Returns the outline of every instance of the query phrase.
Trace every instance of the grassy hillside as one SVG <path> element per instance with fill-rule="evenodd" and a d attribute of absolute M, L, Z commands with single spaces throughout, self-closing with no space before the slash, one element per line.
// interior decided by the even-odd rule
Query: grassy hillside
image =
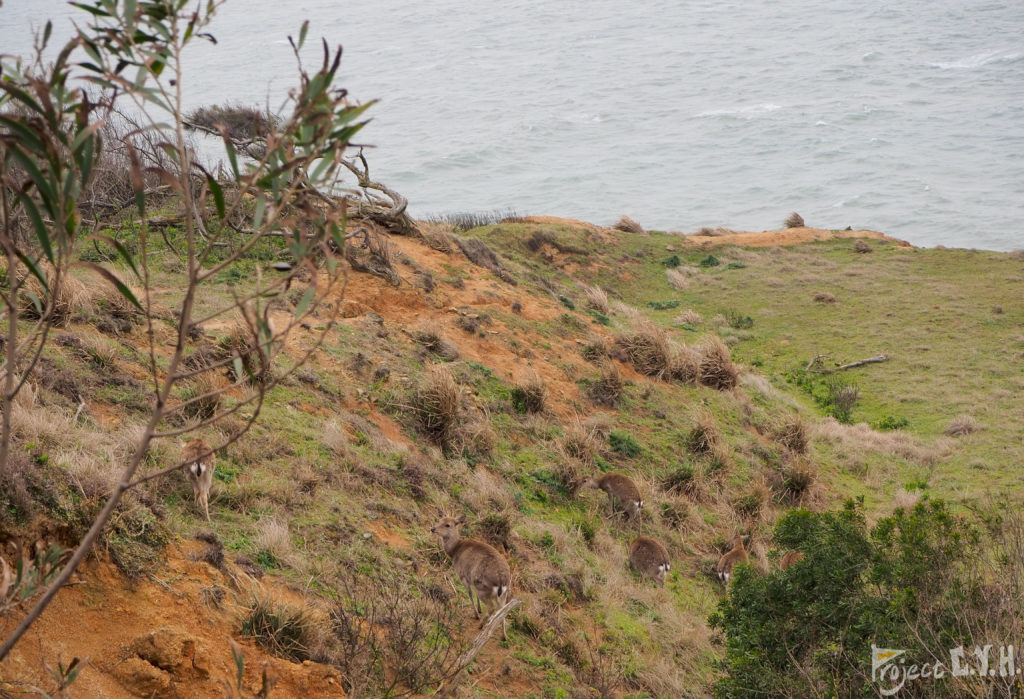
<path fill-rule="evenodd" d="M 821 241 L 780 247 L 771 233 L 740 245 L 660 233 L 637 235 L 559 219 L 528 219 L 461 230 L 424 223 L 424 238 L 393 238 L 393 263 L 404 282 L 397 288 L 377 277 L 351 272 L 336 326 L 310 324 L 276 359 L 285 368 L 324 330 L 328 341 L 309 363 L 270 395 L 255 429 L 218 456 L 209 526 L 198 515 L 182 475 L 147 483 L 122 509 L 97 556 L 116 565 L 124 578 L 84 579 L 97 608 L 109 605 L 117 586 L 164 586 L 189 604 L 219 608 L 215 627 L 288 659 L 330 664 L 351 696 L 431 692 L 476 628 L 468 601 L 430 527 L 446 511 L 467 515 L 468 532 L 505 551 L 513 570 L 513 594 L 525 603 L 510 616 L 507 640 L 489 643 L 458 690 L 464 696 L 707 696 L 717 675 L 723 641 L 706 622 L 724 593 L 713 567 L 737 529 L 750 534 L 756 568 L 775 568 L 781 553 L 770 539 L 773 522 L 796 505 L 820 510 L 859 494 L 874 517 L 926 495 L 971 501 L 989 493 L 1011 498 L 1015 467 L 1023 457 L 1024 260 L 1019 255 L 911 248 L 886 238 L 806 235 Z M 14 415 L 26 492 L 4 494 L 4 538 L 45 534 L 71 544 L 111 486 L 148 403 L 140 327 L 107 299 L 94 297 L 87 281 L 69 322 L 54 338 L 33 381 L 35 396 Z M 625 472 L 639 483 L 646 503 L 638 526 L 608 515 L 605 494 L 578 487 L 587 474 Z M 673 560 L 664 589 L 627 567 L 627 544 L 641 532 L 662 540 Z M 801 371 L 818 354 L 827 367 L 884 353 L 890 360 L 836 373 L 859 397 L 839 422 L 826 377 Z M 167 568 L 168 550 L 191 552 L 222 592 L 217 600 L 195 599 L 213 584 L 187 586 Z M 118 677 L 118 651 L 97 650 L 76 683 L 84 695 Z M 195 696 L 224 696 L 218 680 L 233 673 L 223 642 L 221 664 L 205 678 L 170 677 Z M 154 241 L 161 304 L 174 307 L 177 261 Z M 70 630 L 50 626 L 33 640 L 77 654 Z M 231 329 L 226 324 L 203 327 L 192 352 L 219 344 Z M 28 650 L 3 667 L 3 682 L 25 681 Z M 150 469 L 172 464 L 179 447 L 167 441 L 152 451 Z M 221 279 L 218 294 L 245 289 L 245 276 Z M 254 251 L 252 265 L 274 259 L 270 248 Z M 302 297 L 298 288 L 277 309 L 283 314 Z M 172 334 L 175 319 L 167 313 L 156 332 Z M 98 637 L 117 638 L 114 627 L 96 629 Z M 186 543 L 200 531 L 208 547 Z M 268 593 L 282 582 L 289 594 Z"/>

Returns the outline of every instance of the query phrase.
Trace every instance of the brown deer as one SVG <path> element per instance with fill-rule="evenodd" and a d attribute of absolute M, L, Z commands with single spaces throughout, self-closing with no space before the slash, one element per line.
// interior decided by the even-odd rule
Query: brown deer
<path fill-rule="evenodd" d="M 780 570 L 786 570 L 798 562 L 804 559 L 804 553 L 796 551 L 790 551 L 783 556 L 779 566 Z"/>
<path fill-rule="evenodd" d="M 747 551 L 744 547 L 744 540 L 749 538 L 749 536 L 737 533 L 730 542 L 731 549 L 719 558 L 716 568 L 717 574 L 719 578 L 724 584 L 728 585 L 734 566 L 743 563 L 749 563 L 749 556 Z"/>
<path fill-rule="evenodd" d="M 440 537 L 444 550 L 452 560 L 453 567 L 466 588 L 474 608 L 476 618 L 481 620 L 481 629 L 490 616 L 492 603 L 495 611 L 505 605 L 509 598 L 511 577 L 509 565 L 503 556 L 491 545 L 477 539 L 460 539 L 460 527 L 466 523 L 465 515 L 459 517 L 443 516 L 430 531 Z M 487 607 L 487 616 L 481 619 L 482 605 Z"/>
<path fill-rule="evenodd" d="M 182 460 L 185 464 L 187 477 L 192 486 L 194 496 L 197 506 L 201 507 L 207 521 L 210 521 L 209 510 L 209 497 L 215 465 L 215 457 L 209 445 L 202 438 L 195 438 L 182 447 Z"/>
<path fill-rule="evenodd" d="M 629 521 L 636 521 L 639 517 L 643 502 L 639 489 L 632 479 L 619 473 L 608 473 L 598 477 L 590 476 L 583 482 L 581 487 L 588 488 L 594 488 L 602 490 L 608 494 L 611 514 L 615 515 L 617 502 L 621 507 Z"/>
<path fill-rule="evenodd" d="M 667 549 L 658 540 L 645 536 L 639 536 L 631 542 L 629 549 L 629 560 L 632 567 L 640 573 L 649 576 L 658 582 L 660 586 L 664 586 L 666 576 L 670 569 L 670 563 Z"/>

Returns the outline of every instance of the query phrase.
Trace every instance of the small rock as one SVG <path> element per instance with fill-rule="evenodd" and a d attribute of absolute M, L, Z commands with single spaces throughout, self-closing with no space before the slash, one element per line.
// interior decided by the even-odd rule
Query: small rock
<path fill-rule="evenodd" d="M 133 657 L 117 665 L 113 672 L 123 687 L 134 695 L 142 697 L 163 696 L 171 687 L 171 678 L 170 674 L 137 657 Z"/>

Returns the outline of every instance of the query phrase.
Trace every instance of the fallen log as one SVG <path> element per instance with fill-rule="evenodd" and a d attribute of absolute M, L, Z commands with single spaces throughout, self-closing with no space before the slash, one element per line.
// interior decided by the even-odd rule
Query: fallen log
<path fill-rule="evenodd" d="M 824 368 L 822 360 L 826 359 L 829 355 L 817 355 L 810 361 L 805 369 L 808 373 L 831 374 L 840 371 L 870 364 L 884 362 L 889 360 L 891 356 L 884 354 L 879 355 L 837 366 L 833 368 Z"/>

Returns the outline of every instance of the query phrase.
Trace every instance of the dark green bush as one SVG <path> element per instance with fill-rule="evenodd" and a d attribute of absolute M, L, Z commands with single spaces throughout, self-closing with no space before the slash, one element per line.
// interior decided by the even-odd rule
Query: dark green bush
<path fill-rule="evenodd" d="M 721 264 L 720 260 L 712 254 L 709 254 L 699 262 L 699 266 L 703 268 L 708 268 L 717 266 Z"/>

